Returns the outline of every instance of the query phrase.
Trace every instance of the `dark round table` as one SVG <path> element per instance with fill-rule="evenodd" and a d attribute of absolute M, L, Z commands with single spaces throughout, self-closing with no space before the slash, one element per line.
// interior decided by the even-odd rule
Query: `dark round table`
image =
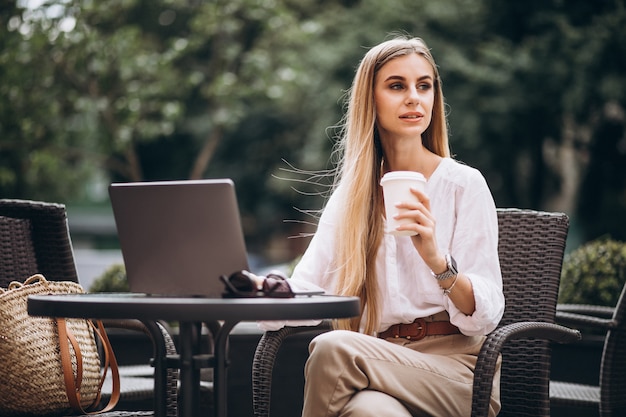
<path fill-rule="evenodd" d="M 97 319 L 136 319 L 146 322 L 162 320 L 179 322 L 180 328 L 179 338 L 180 392 L 179 412 L 181 416 L 196 416 L 199 408 L 200 369 L 193 364 L 198 363 L 200 326 L 205 322 L 219 323 L 219 328 L 215 335 L 214 348 L 214 379 L 215 415 L 223 417 L 227 416 L 226 403 L 226 366 L 228 362 L 227 342 L 229 333 L 235 325 L 241 321 L 276 320 L 310 320 L 354 317 L 360 315 L 360 300 L 356 297 L 348 297 L 321 295 L 290 298 L 217 298 L 166 296 L 158 296 L 130 293 L 113 294 L 34 295 L 28 298 L 28 314 L 40 316 Z"/>

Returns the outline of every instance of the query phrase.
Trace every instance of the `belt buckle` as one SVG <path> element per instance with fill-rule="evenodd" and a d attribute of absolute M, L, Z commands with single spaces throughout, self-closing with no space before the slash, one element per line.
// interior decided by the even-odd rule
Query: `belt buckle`
<path fill-rule="evenodd" d="M 426 321 L 422 318 L 417 318 L 414 322 L 415 335 L 411 335 L 407 336 L 407 339 L 417 341 L 422 339 L 426 336 L 427 330 L 427 325 Z"/>

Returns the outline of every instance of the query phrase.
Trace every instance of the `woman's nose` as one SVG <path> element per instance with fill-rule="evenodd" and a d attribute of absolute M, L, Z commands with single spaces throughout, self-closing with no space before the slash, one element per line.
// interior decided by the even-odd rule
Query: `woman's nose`
<path fill-rule="evenodd" d="M 419 102 L 419 95 L 417 89 L 418 88 L 412 87 L 407 90 L 407 97 L 406 101 L 407 105 L 418 104 Z"/>

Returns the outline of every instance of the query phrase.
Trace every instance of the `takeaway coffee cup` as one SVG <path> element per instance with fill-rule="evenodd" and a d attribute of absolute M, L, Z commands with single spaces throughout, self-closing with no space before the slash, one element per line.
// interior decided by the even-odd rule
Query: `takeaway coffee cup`
<path fill-rule="evenodd" d="M 396 207 L 396 204 L 402 202 L 418 202 L 417 197 L 409 189 L 414 188 L 424 192 L 426 182 L 425 177 L 420 173 L 412 171 L 393 171 L 385 174 L 380 181 L 383 191 L 387 224 L 387 228 L 386 232 L 398 236 L 411 236 L 417 234 L 412 231 L 397 231 L 396 228 L 401 225 L 406 223 L 410 223 L 410 219 L 403 219 L 397 220 L 393 218 L 402 210 Z"/>

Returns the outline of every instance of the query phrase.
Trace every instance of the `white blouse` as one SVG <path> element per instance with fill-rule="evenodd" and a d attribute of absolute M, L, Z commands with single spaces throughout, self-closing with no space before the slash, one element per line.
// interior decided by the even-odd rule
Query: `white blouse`
<path fill-rule="evenodd" d="M 455 325 L 466 335 L 484 335 L 495 329 L 503 314 L 505 301 L 502 291 L 502 281 L 497 249 L 498 239 L 498 229 L 495 203 L 485 180 L 479 171 L 449 158 L 444 158 L 427 182 L 426 191 L 430 199 L 432 213 L 436 220 L 436 239 L 442 253 L 450 253 L 456 260 L 458 269 L 470 279 L 473 287 L 476 309 L 471 316 L 465 315 L 444 295 L 435 278 L 412 244 L 410 237 L 385 234 L 377 255 L 376 266 L 381 304 L 380 332 L 397 323 L 409 323 L 420 317 L 425 317 L 445 310 L 449 312 L 451 323 Z M 317 230 L 302 258 L 289 281 L 292 288 L 308 289 L 320 287 L 332 295 L 337 276 L 332 269 L 334 250 L 334 226 L 337 221 L 337 198 L 332 195 L 320 218 Z M 261 327 L 267 330 L 279 328 L 287 324 L 315 324 L 312 322 L 262 322 Z"/>

